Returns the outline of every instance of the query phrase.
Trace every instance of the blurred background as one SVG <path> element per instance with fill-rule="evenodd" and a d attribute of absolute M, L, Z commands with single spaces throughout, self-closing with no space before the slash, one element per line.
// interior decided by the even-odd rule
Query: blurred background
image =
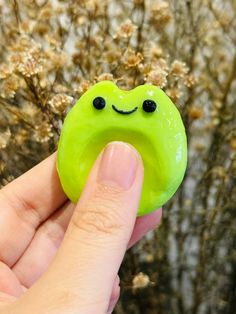
<path fill-rule="evenodd" d="M 162 224 L 128 253 L 120 271 L 122 292 L 120 301 L 114 313 L 157 314 L 236 314 L 236 127 L 236 0 L 175 0 L 171 1 L 147 0 L 120 1 L 106 0 L 49 1 L 45 0 L 0 0 L 0 185 L 3 186 L 42 160 L 56 150 L 61 127 L 66 114 L 80 96 L 95 82 L 106 79 L 116 82 L 121 88 L 130 89 L 139 84 L 150 83 L 163 88 L 181 112 L 187 132 L 189 151 L 188 167 L 183 184 L 173 198 L 164 207 Z"/>

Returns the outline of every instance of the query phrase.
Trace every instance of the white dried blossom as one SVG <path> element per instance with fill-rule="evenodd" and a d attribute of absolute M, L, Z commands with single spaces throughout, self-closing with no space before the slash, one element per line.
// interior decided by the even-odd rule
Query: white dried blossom
<path fill-rule="evenodd" d="M 105 80 L 114 81 L 114 79 L 113 74 L 109 73 L 104 73 L 100 74 L 97 78 L 96 76 L 96 80 L 99 81 L 97 82 Z"/>
<path fill-rule="evenodd" d="M 41 60 L 37 60 L 34 56 L 29 53 L 25 53 L 20 61 L 17 66 L 17 70 L 23 75 L 27 77 L 31 77 L 39 73 L 41 73 L 43 69 Z"/>
<path fill-rule="evenodd" d="M 166 71 L 159 69 L 158 70 L 154 70 L 150 71 L 145 79 L 145 80 L 147 83 L 155 85 L 161 88 L 165 87 L 167 83 L 167 77 L 168 73 Z"/>
<path fill-rule="evenodd" d="M 12 68 L 11 65 L 7 64 L 4 64 L 4 63 L 0 65 L 0 79 L 4 79 L 8 77 L 12 72 Z"/>
<path fill-rule="evenodd" d="M 54 95 L 49 102 L 48 102 L 51 107 L 52 108 L 54 112 L 60 113 L 64 112 L 64 111 L 72 102 L 73 101 L 73 97 L 67 95 L 63 93 L 59 93 L 59 94 Z"/>
<path fill-rule="evenodd" d="M 160 0 L 158 0 L 154 2 L 151 2 L 151 20 L 154 21 L 156 26 L 162 25 L 162 26 L 166 24 L 170 21 L 171 17 L 171 13 L 169 3 L 166 1 Z"/>
<path fill-rule="evenodd" d="M 1 97 L 6 98 L 12 98 L 14 97 L 17 90 L 19 86 L 18 78 L 13 75 L 14 76 L 10 76 L 4 80 L 3 81 L 1 85 L 0 92 Z"/>
<path fill-rule="evenodd" d="M 122 61 L 124 65 L 128 68 L 132 68 L 138 66 L 141 62 L 143 60 L 143 56 L 140 52 L 136 52 L 132 49 L 131 48 L 127 49 L 122 58 Z"/>
<path fill-rule="evenodd" d="M 32 119 L 36 118 L 36 116 L 40 114 L 40 109 L 34 104 L 29 102 L 25 102 L 22 106 L 22 114 L 29 118 L 34 118 Z"/>
<path fill-rule="evenodd" d="M 118 29 L 115 37 L 126 38 L 130 38 L 133 34 L 137 28 L 137 26 L 130 21 L 132 20 L 126 20 L 126 21 L 119 25 Z"/>
<path fill-rule="evenodd" d="M 10 139 L 11 135 L 10 129 L 5 130 L 7 131 L 1 132 L 0 133 L 0 149 L 2 149 L 6 147 Z"/>
<path fill-rule="evenodd" d="M 186 74 L 187 74 L 189 70 L 186 64 L 186 63 L 176 60 L 172 63 L 171 68 L 170 72 L 171 74 L 172 75 L 180 78 L 184 78 Z"/>
<path fill-rule="evenodd" d="M 146 288 L 150 283 L 150 279 L 148 275 L 141 272 L 137 274 L 133 279 L 132 284 L 132 288 L 135 289 Z"/>
<path fill-rule="evenodd" d="M 35 127 L 33 137 L 36 142 L 43 143 L 47 142 L 49 139 L 53 137 L 52 126 L 52 125 L 46 122 L 43 122 L 39 125 L 38 125 Z"/>

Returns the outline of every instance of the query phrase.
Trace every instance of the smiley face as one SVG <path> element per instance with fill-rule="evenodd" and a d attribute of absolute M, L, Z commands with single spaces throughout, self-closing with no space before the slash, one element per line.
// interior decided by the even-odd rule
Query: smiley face
<path fill-rule="evenodd" d="M 165 93 L 154 85 L 141 85 L 130 91 L 121 90 L 113 83 L 109 81 L 102 81 L 90 88 L 78 101 L 68 114 L 64 122 L 59 142 L 58 151 L 57 168 L 63 189 L 72 202 L 77 202 L 95 159 L 106 144 L 112 141 L 123 141 L 132 144 L 139 152 L 142 157 L 144 165 L 144 182 L 138 214 L 140 216 L 151 212 L 166 203 L 176 191 L 182 180 L 186 169 L 187 159 L 187 147 L 185 130 L 178 110 Z"/>

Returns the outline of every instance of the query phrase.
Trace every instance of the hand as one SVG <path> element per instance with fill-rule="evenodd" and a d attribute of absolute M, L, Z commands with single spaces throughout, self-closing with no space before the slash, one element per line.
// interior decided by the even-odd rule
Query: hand
<path fill-rule="evenodd" d="M 51 313 L 97 313 L 111 313 L 119 297 L 119 281 L 117 273 L 127 248 L 134 244 L 149 230 L 153 228 L 161 221 L 161 210 L 136 219 L 136 215 L 143 179 L 143 168 L 141 159 L 135 149 L 129 145 L 121 142 L 114 142 L 107 145 L 103 152 L 99 155 L 90 174 L 83 192 L 77 206 L 70 203 L 63 192 L 60 184 L 55 165 L 56 159 L 56 154 L 54 154 L 26 173 L 9 184 L 0 191 L 0 314 Z"/>

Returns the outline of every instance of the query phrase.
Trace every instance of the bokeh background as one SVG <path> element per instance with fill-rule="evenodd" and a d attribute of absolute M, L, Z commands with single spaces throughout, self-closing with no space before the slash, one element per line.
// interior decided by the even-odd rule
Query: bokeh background
<path fill-rule="evenodd" d="M 120 271 L 122 291 L 121 298 L 114 313 L 157 314 L 232 314 L 236 312 L 236 125 L 236 0 L 171 0 L 167 1 L 151 0 L 87 0 L 52 1 L 42 0 L 0 0 L 0 185 L 5 185 L 56 150 L 61 127 L 66 114 L 80 96 L 95 82 L 106 79 L 116 82 L 121 88 L 130 89 L 139 84 L 151 83 L 163 88 L 175 103 L 182 115 L 187 133 L 189 149 L 188 168 L 183 183 L 174 197 L 164 207 L 162 224 L 128 253 Z"/>

